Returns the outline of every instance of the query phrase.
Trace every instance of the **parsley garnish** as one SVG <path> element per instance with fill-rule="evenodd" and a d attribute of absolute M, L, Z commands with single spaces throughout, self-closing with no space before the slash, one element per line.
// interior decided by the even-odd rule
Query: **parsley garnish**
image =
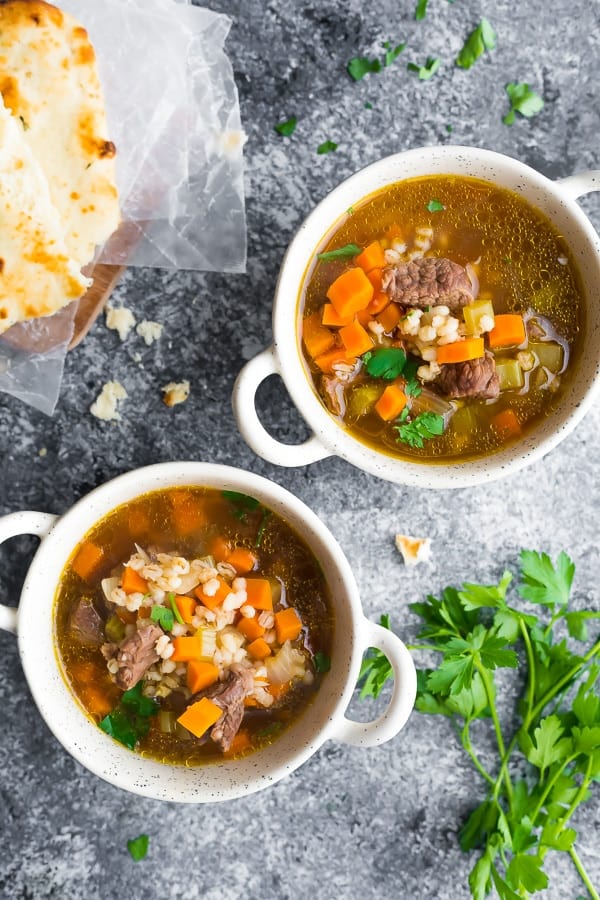
<path fill-rule="evenodd" d="M 369 374 L 374 377 L 379 377 L 388 380 L 392 380 L 398 377 L 403 371 L 407 362 L 407 356 L 403 349 L 389 347 L 387 348 L 379 348 L 373 351 L 369 351 L 363 355 L 362 359 L 366 369 Z"/>
<path fill-rule="evenodd" d="M 282 136 L 287 137 L 291 136 L 294 132 L 296 128 L 297 123 L 297 119 L 294 115 L 288 119 L 274 126 L 275 131 Z"/>
<path fill-rule="evenodd" d="M 260 501 L 248 495 L 236 491 L 222 490 L 222 496 L 230 501 L 235 508 L 234 515 L 242 521 L 246 521 L 246 512 L 251 511 L 255 511 L 260 505 Z"/>
<path fill-rule="evenodd" d="M 516 111 L 526 118 L 530 118 L 539 113 L 544 108 L 544 101 L 540 95 L 531 89 L 527 83 L 518 83 L 514 82 L 506 84 L 505 89 L 511 105 L 511 109 L 503 118 L 504 124 L 511 126 L 514 122 L 516 117 Z"/>
<path fill-rule="evenodd" d="M 422 388 L 421 384 L 416 377 L 412 377 L 407 380 L 403 390 L 407 396 L 418 397 L 422 392 Z M 404 407 L 408 416 L 408 410 L 406 406 L 405 409 Z"/>
<path fill-rule="evenodd" d="M 312 657 L 313 664 L 316 672 L 321 673 L 325 673 L 329 671 L 331 667 L 331 661 L 328 655 L 321 651 L 319 651 Z"/>
<path fill-rule="evenodd" d="M 357 684 L 361 689 L 360 695 L 361 699 L 368 697 L 377 698 L 386 682 L 393 677 L 392 667 L 387 658 L 379 649 L 370 648 L 362 662 Z M 391 629 L 389 614 L 383 614 L 380 618 L 380 625 L 387 629 Z"/>
<path fill-rule="evenodd" d="M 348 258 L 352 258 L 361 252 L 361 248 L 354 244 L 346 244 L 348 245 L 326 252 L 317 254 L 317 259 L 324 261 Z M 353 214 L 354 210 L 350 208 L 346 211 L 349 215 Z"/>
<path fill-rule="evenodd" d="M 155 622 L 156 622 L 167 632 L 172 630 L 175 618 L 174 613 L 171 609 L 158 605 L 154 605 L 151 610 L 150 619 Z"/>
<path fill-rule="evenodd" d="M 263 738 L 272 736 L 279 732 L 283 726 L 281 722 L 272 722 L 256 733 L 255 735 L 260 738 Z"/>
<path fill-rule="evenodd" d="M 268 520 L 271 514 L 271 511 L 263 507 L 263 513 L 261 522 L 258 529 L 257 534 L 255 541 L 255 545 L 258 549 L 261 545 L 262 541 Z"/>
<path fill-rule="evenodd" d="M 442 61 L 438 58 L 432 57 L 428 57 L 425 64 L 421 66 L 412 62 L 407 64 L 407 69 L 412 72 L 417 73 L 419 80 L 426 81 L 430 80 L 440 67 Z"/>
<path fill-rule="evenodd" d="M 470 33 L 456 59 L 456 65 L 464 69 L 469 69 L 485 51 L 494 49 L 496 45 L 496 34 L 490 23 L 486 18 L 482 18 L 478 26 Z"/>
<path fill-rule="evenodd" d="M 185 625 L 184 619 L 182 617 L 178 607 L 175 600 L 175 594 L 171 592 L 172 593 L 168 593 L 167 598 L 170 604 L 173 614 L 175 618 L 179 624 Z"/>
<path fill-rule="evenodd" d="M 415 417 L 412 421 L 394 427 L 398 432 L 398 441 L 408 444 L 411 448 L 422 449 L 424 445 L 424 441 L 443 434 L 444 430 L 444 419 L 441 415 L 431 412 L 423 412 Z"/>
<path fill-rule="evenodd" d="M 440 201 L 436 199 L 432 199 L 427 203 L 426 208 L 431 213 L 445 210 L 445 206 Z"/>
<path fill-rule="evenodd" d="M 146 857 L 148 851 L 149 841 L 149 836 L 145 834 L 141 834 L 137 838 L 127 841 L 127 846 L 131 856 L 134 861 L 140 861 Z"/>
<path fill-rule="evenodd" d="M 144 696 L 142 692 L 143 685 L 141 680 L 135 687 L 123 693 L 119 703 L 115 709 L 101 720 L 99 727 L 107 734 L 130 749 L 134 749 L 139 739 L 146 735 L 150 727 L 150 717 L 154 715 L 159 711 L 159 707 L 155 700 Z"/>
<path fill-rule="evenodd" d="M 356 57 L 351 59 L 347 66 L 348 73 L 353 80 L 358 81 L 365 77 L 365 75 L 372 73 L 379 73 L 385 67 L 390 66 L 403 50 L 405 46 L 405 42 L 393 47 L 389 41 L 384 41 L 382 46 L 386 52 L 382 61 L 376 58 L 371 60 L 367 57 Z"/>
<path fill-rule="evenodd" d="M 481 900 L 491 892 L 504 900 L 512 900 L 549 887 L 543 860 L 550 849 L 569 853 L 591 896 L 598 896 L 573 846 L 578 835 L 569 823 L 578 806 L 589 798 L 593 782 L 600 778 L 600 665 L 595 661 L 600 655 L 600 639 L 576 653 L 562 636 L 566 625 L 572 637 L 586 638 L 571 632 L 570 616 L 600 619 L 600 612 L 568 610 L 575 566 L 564 552 L 553 562 L 547 554 L 522 550 L 517 592 L 512 588 L 512 574 L 506 571 L 497 585 L 463 584 L 462 589 L 447 587 L 438 598 L 432 596 L 410 607 L 421 620 L 418 645 L 411 649 L 440 655 L 438 666 L 419 670 L 416 708 L 420 713 L 446 716 L 453 724 L 463 747 L 483 781 L 479 799 L 458 835 L 463 852 L 477 850 L 478 856 L 468 880 L 473 898 Z M 519 709 L 519 724 L 510 735 L 498 714 L 498 693 L 509 689 L 508 675 L 496 682 L 496 669 L 520 669 L 511 682 L 521 698 L 503 697 L 501 706 Z M 523 611 L 517 594 L 534 604 L 534 615 Z M 486 727 L 497 744 L 496 760 L 492 759 Z M 472 741 L 482 735 L 482 755 Z"/>
<path fill-rule="evenodd" d="M 405 48 L 405 43 L 402 43 L 394 47 L 392 47 L 389 41 L 385 41 L 382 45 L 386 51 L 384 59 L 384 66 L 386 67 L 390 66 Z"/>
<path fill-rule="evenodd" d="M 449 125 L 446 125 L 446 130 L 448 134 L 452 133 L 453 131 L 453 127 L 451 124 L 447 124 Z"/>
<path fill-rule="evenodd" d="M 329 153 L 334 151 L 338 149 L 338 144 L 332 141 L 328 140 L 319 145 L 317 148 L 317 154 L 321 155 Z"/>
<path fill-rule="evenodd" d="M 364 103 L 364 108 L 370 110 L 374 109 L 373 108 L 373 104 L 368 101 Z"/>
<path fill-rule="evenodd" d="M 428 0 L 417 0 L 415 12 L 415 20 L 419 21 L 423 20 L 426 16 L 427 10 Z"/>

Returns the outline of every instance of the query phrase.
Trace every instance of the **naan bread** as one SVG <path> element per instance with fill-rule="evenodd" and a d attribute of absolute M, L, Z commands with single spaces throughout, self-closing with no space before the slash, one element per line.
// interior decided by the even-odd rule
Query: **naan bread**
<path fill-rule="evenodd" d="M 103 244 L 119 225 L 118 197 L 115 182 L 115 145 L 108 140 L 103 97 L 96 66 L 95 52 L 84 29 L 74 18 L 41 0 L 9 0 L 0 4 L 0 91 L 7 106 L 21 125 L 24 137 L 47 177 L 51 196 L 62 221 L 68 254 L 82 267 L 92 260 L 97 246 Z"/>
<path fill-rule="evenodd" d="M 78 262 L 71 258 L 65 243 L 63 226 L 58 212 L 51 199 L 47 179 L 25 140 L 22 127 L 2 103 L 0 109 L 0 334 L 18 321 L 53 313 L 84 293 L 91 282 L 82 276 Z"/>

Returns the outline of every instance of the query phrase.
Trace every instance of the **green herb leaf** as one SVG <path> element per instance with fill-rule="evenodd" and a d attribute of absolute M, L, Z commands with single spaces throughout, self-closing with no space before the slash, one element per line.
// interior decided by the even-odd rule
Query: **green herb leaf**
<path fill-rule="evenodd" d="M 368 697 L 377 698 L 380 694 L 387 681 L 393 678 L 393 669 L 387 657 L 379 650 L 375 648 L 370 648 L 362 662 L 357 684 L 361 688 L 360 695 L 361 699 Z M 385 628 L 391 630 L 389 614 L 382 614 L 379 624 Z"/>
<path fill-rule="evenodd" d="M 424 81 L 430 80 L 440 67 L 442 61 L 438 58 L 432 57 L 428 57 L 424 65 L 420 65 L 411 62 L 407 64 L 407 70 L 418 75 L 419 80 Z"/>
<path fill-rule="evenodd" d="M 556 605 L 565 607 L 568 602 L 575 570 L 574 562 L 562 551 L 559 555 L 554 566 L 547 553 L 538 553 L 534 551 L 523 550 L 520 555 L 521 565 L 521 572 L 523 583 L 519 588 L 519 592 L 522 597 L 532 602 L 546 605 L 552 608 Z"/>
<path fill-rule="evenodd" d="M 167 596 L 170 605 L 175 618 L 179 624 L 185 625 L 184 619 L 182 617 L 178 607 L 175 600 L 175 594 L 171 592 Z"/>
<path fill-rule="evenodd" d="M 355 57 L 348 62 L 347 69 L 348 73 L 353 80 L 358 81 L 365 77 L 368 73 L 376 73 L 380 72 L 382 67 L 381 62 L 377 59 L 372 60 L 366 57 Z"/>
<path fill-rule="evenodd" d="M 431 213 L 445 210 L 445 206 L 440 201 L 436 199 L 432 199 L 427 203 L 426 208 Z"/>
<path fill-rule="evenodd" d="M 331 665 L 331 661 L 328 655 L 321 651 L 319 651 L 313 656 L 312 661 L 316 672 L 321 673 L 325 673 L 330 671 Z"/>
<path fill-rule="evenodd" d="M 366 370 L 371 376 L 382 378 L 386 380 L 392 380 L 398 377 L 403 371 L 407 361 L 406 353 L 401 348 L 383 347 L 370 351 L 362 357 Z"/>
<path fill-rule="evenodd" d="M 411 377 L 406 383 L 404 387 L 404 392 L 407 396 L 418 397 L 422 392 L 422 386 L 416 377 Z M 405 419 L 409 413 L 408 407 L 404 407 L 402 413 L 406 412 Z"/>
<path fill-rule="evenodd" d="M 297 118 L 293 116 L 288 119 L 274 126 L 275 131 L 282 136 L 287 137 L 291 136 L 294 132 L 296 128 L 297 124 Z"/>
<path fill-rule="evenodd" d="M 127 841 L 127 846 L 132 859 L 137 862 L 145 858 L 147 854 L 149 845 L 149 836 L 145 834 L 141 834 L 137 838 Z"/>
<path fill-rule="evenodd" d="M 445 425 L 443 416 L 432 412 L 423 412 L 417 416 L 411 421 L 394 427 L 398 432 L 398 436 L 397 440 L 407 444 L 413 448 L 422 449 L 424 445 L 424 441 L 443 434 Z"/>
<path fill-rule="evenodd" d="M 260 738 L 264 738 L 273 736 L 279 732 L 282 729 L 283 725 L 281 722 L 272 722 L 256 733 L 255 735 Z"/>
<path fill-rule="evenodd" d="M 406 44 L 402 43 L 392 48 L 389 42 L 385 42 L 383 46 L 386 51 L 384 59 L 384 67 L 390 66 L 405 48 Z M 423 2 L 423 0 L 419 0 L 419 2 Z M 425 0 L 426 4 L 427 0 Z"/>
<path fill-rule="evenodd" d="M 332 141 L 328 140 L 319 145 L 317 148 L 317 154 L 322 155 L 335 151 L 338 147 L 338 144 Z"/>
<path fill-rule="evenodd" d="M 171 631 L 174 624 L 174 613 L 171 609 L 158 605 L 153 605 L 150 616 L 152 621 L 156 622 L 167 632 Z"/>
<path fill-rule="evenodd" d="M 236 491 L 222 490 L 222 496 L 227 499 L 236 507 L 237 507 L 239 512 L 250 511 L 255 511 L 260 505 L 260 501 L 248 495 Z"/>
<path fill-rule="evenodd" d="M 426 16 L 427 10 L 428 0 L 417 0 L 415 12 L 415 20 L 419 21 L 423 20 Z"/>
<path fill-rule="evenodd" d="M 482 56 L 485 51 L 494 49 L 496 45 L 496 33 L 489 22 L 486 18 L 482 18 L 479 24 L 468 36 L 456 60 L 456 65 L 464 69 L 468 69 Z"/>
<path fill-rule="evenodd" d="M 518 854 L 513 857 L 507 869 L 507 875 L 510 883 L 517 888 L 522 888 L 526 891 L 531 892 L 542 890 L 548 886 L 548 877 L 542 870 L 542 859 L 540 855 Z"/>
<path fill-rule="evenodd" d="M 144 696 L 142 692 L 143 688 L 141 680 L 135 687 L 125 692 L 122 696 L 120 702 L 115 709 L 101 720 L 99 727 L 107 734 L 133 751 L 139 739 L 145 736 L 148 732 L 150 725 L 149 719 L 159 711 L 159 707 L 155 700 Z"/>
<path fill-rule="evenodd" d="M 370 110 L 374 109 L 373 108 L 373 104 L 368 101 L 364 103 L 364 108 Z"/>
<path fill-rule="evenodd" d="M 361 248 L 355 244 L 350 243 L 348 244 L 336 249 L 317 254 L 317 258 L 322 261 L 351 258 L 357 255 L 361 252 Z"/>
<path fill-rule="evenodd" d="M 539 726 L 535 729 L 533 739 L 527 749 L 526 755 L 529 762 L 536 766 L 543 773 L 554 763 L 567 759 L 573 753 L 573 744 L 571 740 L 564 736 L 564 728 L 557 715 L 550 715 L 543 719 Z"/>
<path fill-rule="evenodd" d="M 523 83 L 511 82 L 506 85 L 505 89 L 511 105 L 510 111 L 503 118 L 504 124 L 511 125 L 515 122 L 516 112 L 527 118 L 531 118 L 540 112 L 544 106 L 544 101 L 540 95 L 529 87 L 528 83 Z"/>
<path fill-rule="evenodd" d="M 258 548 L 260 547 L 263 539 L 265 530 L 270 516 L 271 515 L 271 511 L 265 508 L 263 511 L 263 515 L 257 534 L 255 542 L 255 546 Z"/>

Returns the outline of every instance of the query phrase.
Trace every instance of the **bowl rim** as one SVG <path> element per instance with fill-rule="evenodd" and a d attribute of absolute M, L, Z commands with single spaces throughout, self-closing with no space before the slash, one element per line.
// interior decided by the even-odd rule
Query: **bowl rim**
<path fill-rule="evenodd" d="M 490 150 L 458 145 L 445 145 L 411 149 L 379 159 L 351 175 L 325 196 L 306 218 L 289 245 L 281 265 L 275 290 L 272 316 L 274 341 L 273 345 L 279 372 L 294 403 L 312 431 L 327 450 L 370 474 L 398 483 L 427 488 L 459 488 L 485 484 L 517 471 L 540 459 L 554 448 L 576 427 L 600 393 L 600 353 L 593 369 L 588 367 L 585 390 L 577 403 L 567 409 L 563 406 L 555 411 L 551 418 L 559 424 L 551 431 L 540 438 L 539 430 L 524 436 L 522 440 L 489 456 L 462 461 L 414 462 L 394 457 L 358 440 L 327 411 L 314 390 L 302 354 L 298 327 L 301 308 L 301 288 L 311 258 L 327 234 L 334 230 L 354 194 L 354 202 L 404 178 L 421 177 L 410 173 L 402 176 L 397 169 L 415 162 L 433 164 L 448 163 L 447 174 L 468 174 L 457 169 L 471 165 L 508 168 L 531 188 L 536 188 L 565 209 L 593 250 L 600 278 L 600 237 L 579 205 L 560 185 L 513 157 Z M 366 189 L 360 185 L 375 183 L 379 186 Z M 303 274 L 298 282 L 296 274 L 300 267 Z M 445 174 L 434 169 L 428 174 Z M 457 167 L 454 172 L 450 167 L 451 162 Z M 485 181 L 485 175 L 475 175 Z"/>

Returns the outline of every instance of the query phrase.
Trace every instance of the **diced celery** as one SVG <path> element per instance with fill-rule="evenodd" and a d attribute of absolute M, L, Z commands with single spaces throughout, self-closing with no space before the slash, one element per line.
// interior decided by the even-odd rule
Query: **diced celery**
<path fill-rule="evenodd" d="M 160 710 L 158 716 L 159 728 L 162 734 L 168 734 L 175 733 L 177 725 L 176 716 L 175 712 L 164 710 Z"/>
<path fill-rule="evenodd" d="M 274 606 L 278 606 L 281 601 L 282 593 L 282 584 L 280 580 L 273 576 L 267 579 L 271 586 L 272 601 Z"/>
<path fill-rule="evenodd" d="M 502 358 L 496 360 L 496 371 L 499 377 L 501 391 L 510 390 L 518 390 L 522 388 L 524 384 L 524 378 L 523 371 L 517 360 L 512 358 Z"/>
<path fill-rule="evenodd" d="M 425 412 L 433 412 L 443 417 L 446 427 L 455 410 L 455 406 L 443 398 L 438 394 L 429 388 L 423 387 L 421 393 L 416 397 L 411 397 L 410 415 L 414 418 L 418 415 Z"/>
<path fill-rule="evenodd" d="M 217 648 L 216 643 L 217 633 L 215 629 L 210 627 L 201 627 L 196 631 L 196 635 L 200 640 L 200 658 L 206 661 L 212 661 L 215 651 Z"/>
<path fill-rule="evenodd" d="M 121 619 L 115 614 L 108 619 L 105 625 L 105 635 L 108 641 L 115 643 L 120 642 L 125 636 L 125 626 Z"/>
<path fill-rule="evenodd" d="M 371 411 L 384 389 L 382 385 L 368 383 L 364 383 L 354 387 L 351 391 L 347 407 L 347 414 L 352 419 L 357 419 L 365 415 Z"/>
<path fill-rule="evenodd" d="M 463 312 L 465 323 L 470 334 L 477 334 L 481 333 L 480 321 L 483 316 L 488 316 L 494 319 L 494 310 L 491 300 L 475 300 L 474 302 L 463 307 Z"/>
<path fill-rule="evenodd" d="M 175 728 L 175 733 L 177 737 L 181 740 L 192 740 L 192 735 L 186 728 L 176 721 Z"/>
<path fill-rule="evenodd" d="M 528 347 L 536 356 L 540 365 L 546 368 L 551 372 L 555 374 L 562 370 L 564 357 L 563 348 L 559 343 L 552 341 L 542 341 L 540 342 L 530 342 Z"/>
<path fill-rule="evenodd" d="M 477 420 L 472 407 L 469 405 L 465 405 L 456 410 L 453 415 L 451 421 L 451 427 L 454 433 L 464 435 L 471 435 L 477 429 Z"/>

